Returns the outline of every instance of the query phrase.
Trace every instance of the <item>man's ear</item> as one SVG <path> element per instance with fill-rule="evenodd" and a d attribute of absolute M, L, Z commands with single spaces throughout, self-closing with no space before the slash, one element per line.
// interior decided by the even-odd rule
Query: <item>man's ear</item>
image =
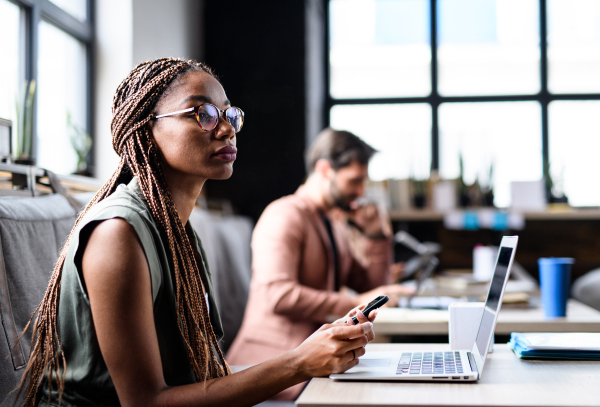
<path fill-rule="evenodd" d="M 321 158 L 316 162 L 315 166 L 315 170 L 314 172 L 318 174 L 324 178 L 330 178 L 331 173 L 334 171 L 329 161 L 323 158 Z"/>

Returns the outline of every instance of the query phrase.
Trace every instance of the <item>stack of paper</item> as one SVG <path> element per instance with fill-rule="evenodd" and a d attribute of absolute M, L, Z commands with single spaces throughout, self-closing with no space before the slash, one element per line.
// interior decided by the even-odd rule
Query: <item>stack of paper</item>
<path fill-rule="evenodd" d="M 511 348 L 519 358 L 528 359 L 567 359 L 590 360 L 600 360 L 600 333 L 520 333 L 512 332 L 509 344 Z"/>

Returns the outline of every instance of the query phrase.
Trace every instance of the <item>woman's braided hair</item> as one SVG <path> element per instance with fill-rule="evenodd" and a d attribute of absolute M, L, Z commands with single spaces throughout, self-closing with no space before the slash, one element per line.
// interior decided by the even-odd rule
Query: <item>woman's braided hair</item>
<path fill-rule="evenodd" d="M 225 360 L 210 322 L 201 275 L 193 250 L 166 184 L 159 158 L 148 124 L 154 117 L 153 110 L 156 104 L 176 78 L 192 70 L 199 70 L 214 76 L 210 68 L 201 63 L 171 58 L 164 58 L 142 63 L 135 67 L 119 86 L 113 99 L 111 128 L 113 147 L 121 158 L 118 168 L 79 215 L 57 261 L 47 290 L 42 301 L 36 310 L 38 314 L 34 325 L 30 356 L 20 384 L 19 395 L 25 390 L 24 406 L 36 406 L 39 390 L 47 371 L 49 387 L 56 381 L 60 398 L 63 392 L 66 367 L 66 362 L 57 331 L 57 314 L 60 292 L 62 271 L 70 241 L 83 217 L 93 206 L 113 193 L 119 184 L 128 182 L 135 176 L 161 233 L 167 239 L 169 253 L 173 262 L 176 292 L 178 325 L 186 345 L 191 366 L 198 382 L 224 376 L 231 373 Z"/>

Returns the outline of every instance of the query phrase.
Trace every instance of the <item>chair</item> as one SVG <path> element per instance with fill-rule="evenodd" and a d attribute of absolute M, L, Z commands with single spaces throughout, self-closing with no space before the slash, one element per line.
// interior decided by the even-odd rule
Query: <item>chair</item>
<path fill-rule="evenodd" d="M 28 322 L 34 310 L 43 297 L 60 250 L 74 224 L 77 212 L 66 197 L 58 194 L 35 197 L 0 197 L 0 314 L 2 325 L 0 336 L 0 404 L 15 387 L 20 379 L 29 354 L 32 329 L 29 329 L 17 345 L 16 340 Z M 7 405 L 12 405 L 16 393 L 12 393 L 6 401 Z"/>
<path fill-rule="evenodd" d="M 248 297 L 251 274 L 251 253 L 250 244 L 253 227 L 252 221 L 248 218 L 241 216 L 228 215 L 224 216 L 215 215 L 205 210 L 195 208 L 190 215 L 189 222 L 199 236 L 206 253 L 207 260 L 212 277 L 216 301 L 220 312 L 224 330 L 224 337 L 220 344 L 224 353 L 232 343 L 241 325 Z"/>
<path fill-rule="evenodd" d="M 594 269 L 577 279 L 573 284 L 571 291 L 571 295 L 577 300 L 600 311 L 600 269 Z"/>
<path fill-rule="evenodd" d="M 35 167 L 8 165 L 0 164 L 0 171 L 18 172 L 25 175 L 27 187 L 16 192 L 19 196 L 0 196 L 0 314 L 2 325 L 0 329 L 0 405 L 18 384 L 29 353 L 32 331 L 31 327 L 15 348 L 17 339 L 29 320 L 33 311 L 42 299 L 59 252 L 73 226 L 77 213 L 83 204 L 89 200 L 89 195 L 78 196 L 79 202 L 71 196 L 56 194 L 40 196 L 34 185 L 41 177 L 47 177 L 53 190 L 65 193 L 54 174 Z M 200 237 L 206 252 L 215 290 L 215 297 L 221 313 L 225 335 L 221 344 L 225 352 L 231 344 L 241 325 L 248 296 L 251 273 L 251 260 L 250 243 L 253 226 L 251 219 L 239 216 L 218 216 L 197 208 L 190 215 L 190 222 Z M 15 392 L 6 399 L 6 406 L 14 404 Z M 4 189 L 0 195 L 7 195 L 10 190 Z"/>

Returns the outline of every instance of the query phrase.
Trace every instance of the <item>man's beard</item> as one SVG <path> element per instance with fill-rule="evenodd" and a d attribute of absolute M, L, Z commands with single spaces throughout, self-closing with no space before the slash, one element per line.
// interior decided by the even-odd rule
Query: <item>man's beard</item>
<path fill-rule="evenodd" d="M 344 196 L 338 188 L 334 180 L 332 180 L 330 186 L 330 195 L 332 199 L 333 206 L 340 208 L 344 211 L 348 212 L 352 211 L 351 203 L 358 197 L 356 196 Z"/>

